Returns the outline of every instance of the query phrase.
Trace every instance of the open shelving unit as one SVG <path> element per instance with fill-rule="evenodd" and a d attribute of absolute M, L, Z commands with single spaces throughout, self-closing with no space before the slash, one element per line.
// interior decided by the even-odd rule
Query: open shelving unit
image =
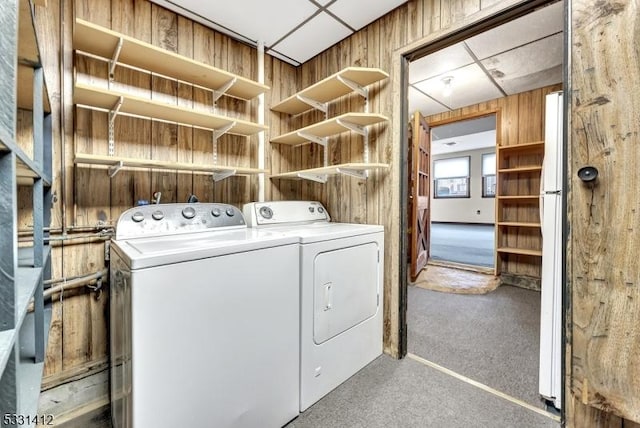
<path fill-rule="evenodd" d="M 74 29 L 74 47 L 78 53 L 98 56 L 109 62 L 109 88 L 102 88 L 76 81 L 74 85 L 74 101 L 78 106 L 107 112 L 109 123 L 109 141 L 108 158 L 99 154 L 75 153 L 75 164 L 110 165 L 109 176 L 113 176 L 124 167 L 163 169 L 201 173 L 210 173 L 215 181 L 234 175 L 251 175 L 265 173 L 260 169 L 218 165 L 217 141 L 224 133 L 248 137 L 267 130 L 266 126 L 240 119 L 223 116 L 200 110 L 164 103 L 111 89 L 110 85 L 114 78 L 114 68 L 120 64 L 147 71 L 213 91 L 213 105 L 224 95 L 249 101 L 268 90 L 268 86 L 157 47 L 150 44 L 77 18 Z M 212 131 L 212 165 L 179 163 L 161 160 L 135 159 L 115 156 L 114 122 L 119 114 L 191 126 Z"/>
<path fill-rule="evenodd" d="M 540 178 L 542 171 L 542 164 L 544 153 L 544 141 L 535 142 L 505 146 L 498 146 L 497 151 L 497 186 L 496 209 L 497 216 L 496 229 L 496 272 L 501 273 L 503 264 L 513 260 L 520 264 L 539 265 L 542 252 L 541 222 L 539 209 L 540 193 Z"/>
<path fill-rule="evenodd" d="M 376 124 L 387 122 L 388 118 L 380 114 L 369 112 L 368 93 L 366 86 L 387 78 L 388 74 L 380 69 L 359 67 L 348 67 L 302 90 L 271 107 L 272 111 L 295 115 L 314 109 L 322 111 L 325 115 L 325 120 L 270 139 L 272 144 L 296 146 L 309 143 L 320 144 L 324 149 L 324 161 L 322 167 L 288 172 L 272 173 L 271 179 L 306 179 L 325 184 L 330 175 L 343 174 L 363 179 L 367 179 L 369 170 L 390 168 L 387 164 L 369 163 L 369 135 L 367 127 Z M 328 165 L 328 146 L 330 137 L 339 135 L 344 132 L 354 132 L 362 136 L 364 140 L 363 162 Z M 328 119 L 328 106 L 330 102 L 353 91 L 365 98 L 365 112 L 350 112 Z"/>
<path fill-rule="evenodd" d="M 40 391 L 51 310 L 44 305 L 44 280 L 51 277 L 50 247 L 44 244 L 48 237 L 45 231 L 50 222 L 52 172 L 51 167 L 52 156 L 50 103 L 45 83 L 34 24 L 34 6 L 30 0 L 20 0 L 0 8 L 0 18 L 4 24 L 17 24 L 17 35 L 7 31 L 0 42 L 3 54 L 8 58 L 17 57 L 17 62 L 4 67 L 0 89 L 4 101 L 0 108 L 0 192 L 3 196 L 0 206 L 0 270 L 2 274 L 0 280 L 0 413 L 35 416 Z M 31 207 L 33 211 L 33 245 L 29 247 L 18 247 L 17 226 L 18 189 L 22 187 L 30 187 L 33 197 Z M 33 155 L 29 156 L 16 140 L 16 119 L 18 109 L 31 111 Z M 27 310 L 33 301 L 33 311 Z"/>

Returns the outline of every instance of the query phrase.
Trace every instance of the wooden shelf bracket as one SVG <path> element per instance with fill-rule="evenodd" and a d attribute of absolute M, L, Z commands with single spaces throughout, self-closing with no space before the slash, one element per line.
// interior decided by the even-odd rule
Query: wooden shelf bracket
<path fill-rule="evenodd" d="M 113 53 L 112 57 L 109 61 L 109 80 L 110 82 L 114 80 L 115 76 L 114 71 L 115 73 L 115 68 L 121 52 L 124 40 L 122 37 L 120 37 L 116 46 Z"/>
<path fill-rule="evenodd" d="M 224 95 L 225 95 L 228 90 L 238 81 L 237 77 L 233 77 L 233 78 L 226 82 L 226 83 L 216 90 L 213 90 L 213 100 L 214 104 Z"/>
<path fill-rule="evenodd" d="M 326 116 L 328 113 L 328 103 L 323 103 L 300 94 L 299 93 L 296 97 L 296 98 L 315 109 L 322 111 Z"/>
<path fill-rule="evenodd" d="M 118 161 L 118 162 L 108 168 L 108 174 L 110 178 L 113 178 L 124 166 L 124 162 L 122 161 Z"/>
<path fill-rule="evenodd" d="M 115 129 L 114 124 L 116 116 L 118 115 L 123 103 L 123 98 L 124 97 L 120 96 L 114 106 L 110 109 L 109 114 L 108 137 L 108 153 L 110 156 L 114 156 L 115 136 Z"/>

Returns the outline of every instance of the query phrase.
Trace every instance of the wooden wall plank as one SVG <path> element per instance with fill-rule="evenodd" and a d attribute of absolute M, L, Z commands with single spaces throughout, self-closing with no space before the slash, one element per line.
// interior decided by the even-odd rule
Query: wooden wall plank
<path fill-rule="evenodd" d="M 193 58 L 194 54 L 194 46 L 193 23 L 191 20 L 178 16 L 177 29 L 177 53 L 189 58 Z M 186 126 L 178 126 L 177 142 L 178 146 L 178 161 L 189 163 L 193 162 L 193 128 Z M 193 184 L 194 174 L 186 173 L 181 173 L 177 175 L 177 191 L 176 200 L 179 202 L 185 202 L 193 192 Z M 189 108 L 194 108 L 193 97 L 193 86 L 186 83 L 178 82 L 178 105 Z"/>
<path fill-rule="evenodd" d="M 640 179 L 637 172 L 640 165 L 640 135 L 637 119 L 640 115 L 640 101 L 636 95 L 640 82 L 640 53 L 637 48 L 637 31 L 622 32 L 617 29 L 638 29 L 640 21 L 635 0 L 604 4 L 588 0 L 572 1 L 571 68 L 571 161 L 568 172 L 570 197 L 572 202 L 570 222 L 571 239 L 572 371 L 571 393 L 583 403 L 634 421 L 640 421 L 640 381 L 638 359 L 640 352 L 640 269 L 637 259 L 640 248 L 636 233 L 640 226 L 640 220 L 637 214 Z M 596 186 L 586 186 L 577 177 L 577 170 L 586 165 L 596 166 L 600 173 Z"/>

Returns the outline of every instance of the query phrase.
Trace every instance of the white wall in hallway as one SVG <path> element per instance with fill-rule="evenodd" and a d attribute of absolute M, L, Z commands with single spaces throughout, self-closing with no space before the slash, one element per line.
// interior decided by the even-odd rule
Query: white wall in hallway
<path fill-rule="evenodd" d="M 431 222 L 438 222 L 483 223 L 493 224 L 495 220 L 495 198 L 482 198 L 482 154 L 491 153 L 495 152 L 495 148 L 484 148 L 479 150 L 466 151 L 437 155 L 432 156 L 433 161 L 448 158 L 470 156 L 470 198 L 455 198 L 449 199 L 443 198 L 435 199 L 433 195 L 434 184 L 432 179 L 431 209 Z M 476 214 L 479 209 L 480 214 Z"/>

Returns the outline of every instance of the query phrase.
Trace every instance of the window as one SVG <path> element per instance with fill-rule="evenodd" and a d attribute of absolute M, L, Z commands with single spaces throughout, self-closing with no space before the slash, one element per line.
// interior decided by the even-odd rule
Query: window
<path fill-rule="evenodd" d="M 491 198 L 495 197 L 496 193 L 496 154 L 494 153 L 482 154 L 482 198 Z"/>
<path fill-rule="evenodd" d="M 437 160 L 434 161 L 434 198 L 470 198 L 469 176 L 470 166 L 470 156 L 461 157 Z"/>

